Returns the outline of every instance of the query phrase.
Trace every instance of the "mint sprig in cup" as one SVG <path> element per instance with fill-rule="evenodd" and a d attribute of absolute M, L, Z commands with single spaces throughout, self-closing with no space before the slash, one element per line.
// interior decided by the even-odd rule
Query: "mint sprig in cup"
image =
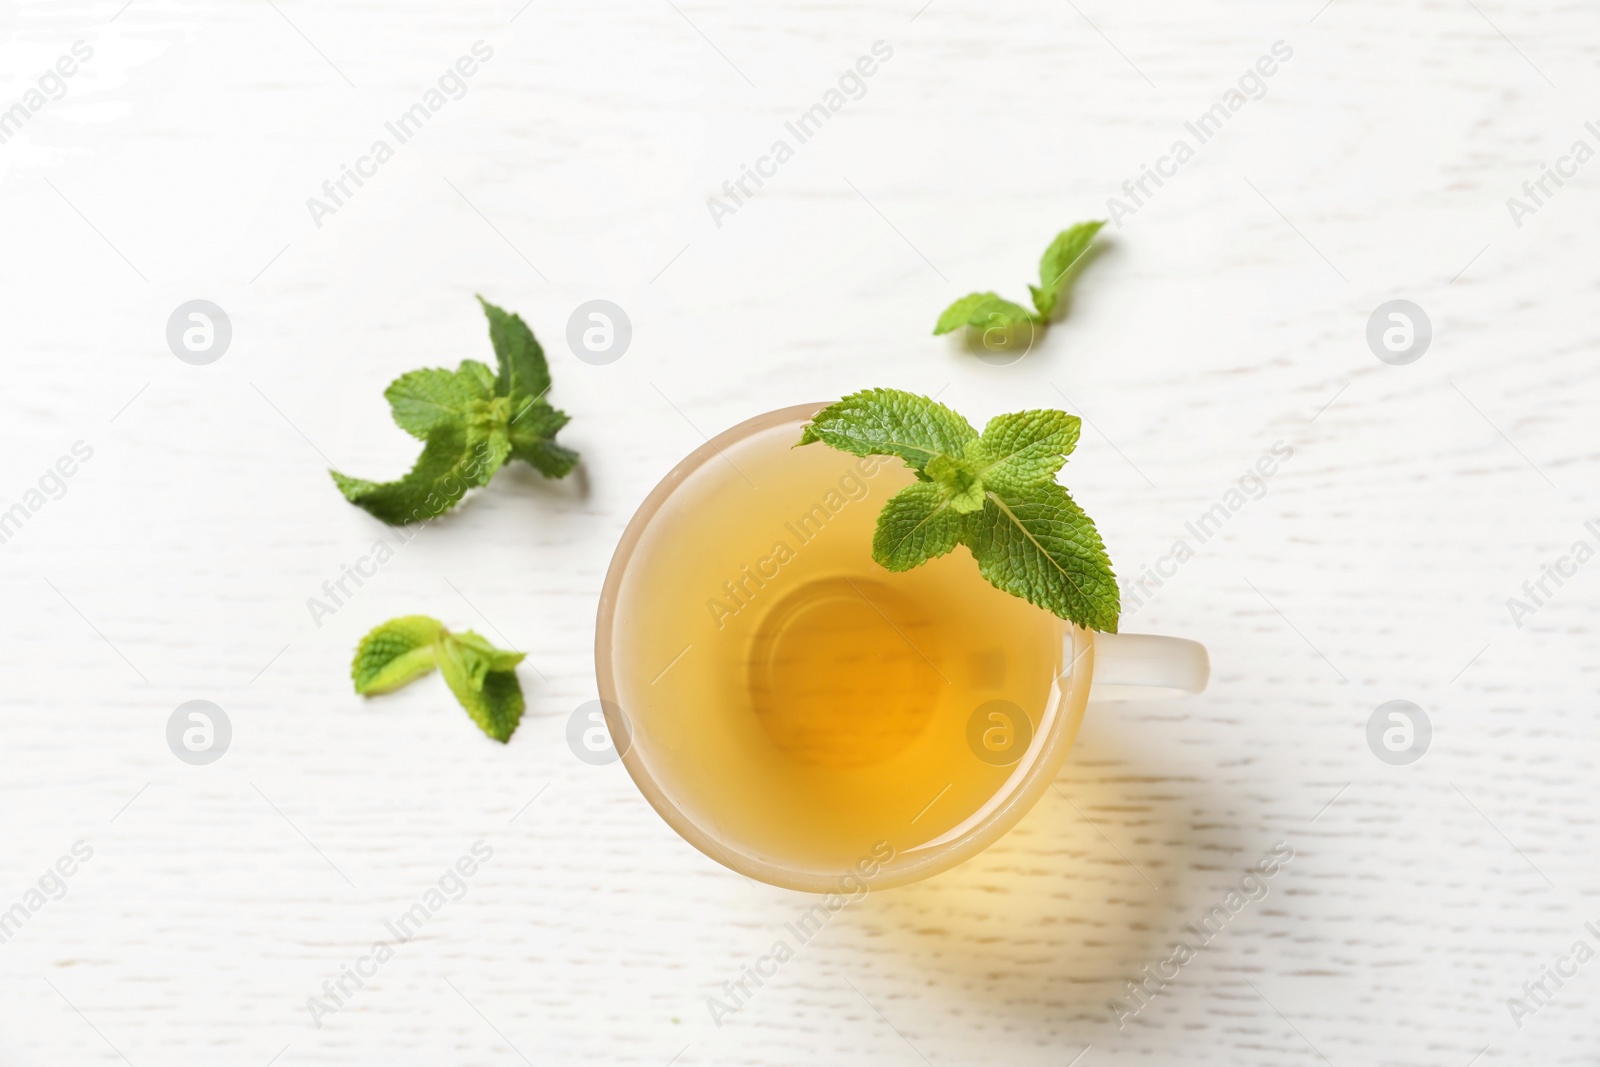
<path fill-rule="evenodd" d="M 889 499 L 879 514 L 872 544 L 872 558 L 889 571 L 906 571 L 965 545 L 984 578 L 997 587 L 1087 629 L 1116 632 L 1121 598 L 1108 555 L 1094 523 L 1055 479 L 1079 438 L 1080 419 L 1058 410 L 1030 410 L 994 417 L 979 434 L 960 414 L 928 398 L 892 389 L 868 389 L 826 406 L 805 426 L 798 444 L 822 443 L 857 456 L 896 456 L 914 471 L 918 480 Z"/>

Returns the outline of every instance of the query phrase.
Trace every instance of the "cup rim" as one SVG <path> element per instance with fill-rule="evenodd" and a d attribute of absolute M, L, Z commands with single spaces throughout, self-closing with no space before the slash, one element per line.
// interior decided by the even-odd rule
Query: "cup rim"
<path fill-rule="evenodd" d="M 790 405 L 749 418 L 710 438 L 678 462 L 643 499 L 617 543 L 603 583 L 596 616 L 595 657 L 598 691 L 610 735 L 630 738 L 620 759 L 637 787 L 660 817 L 683 839 L 711 859 L 735 872 L 782 888 L 811 893 L 836 893 L 847 870 L 823 871 L 786 866 L 727 846 L 670 801 L 663 786 L 649 773 L 619 699 L 613 643 L 616 609 L 623 578 L 646 529 L 687 478 L 732 444 L 785 423 L 809 420 L 828 403 Z M 1094 633 L 1062 620 L 1063 638 L 1072 642 L 1065 683 L 1056 689 L 1059 706 L 1042 740 L 1038 756 L 998 803 L 955 839 L 866 880 L 872 890 L 908 884 L 949 869 L 979 853 L 1010 831 L 1042 796 L 1053 780 L 1075 739 L 1086 707 L 1094 668 Z"/>

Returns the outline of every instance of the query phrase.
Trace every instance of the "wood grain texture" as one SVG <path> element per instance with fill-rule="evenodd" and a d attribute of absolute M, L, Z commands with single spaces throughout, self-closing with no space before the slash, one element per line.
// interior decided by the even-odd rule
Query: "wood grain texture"
<path fill-rule="evenodd" d="M 1596 1065 L 1600 962 L 1590 962 L 1518 1027 L 1506 1004 L 1600 923 L 1596 770 L 1600 562 L 1579 569 L 1519 628 L 1505 606 L 1597 520 L 1596 163 L 1588 163 L 1517 226 L 1505 202 L 1583 139 L 1593 147 L 1600 18 L 1591 5 L 1407 2 L 752 5 L 712 2 L 238 4 L 75 2 L 14 7 L 0 23 L 0 106 L 19 100 L 78 39 L 95 54 L 0 152 L 7 413 L 0 426 L 0 511 L 81 440 L 94 454 L 1 548 L 0 913 L 81 839 L 94 854 L 0 949 L 0 1064 L 809 1064 L 814 1063 Z M 811 903 L 722 870 L 673 836 L 617 767 L 580 764 L 564 744 L 567 715 L 593 695 L 592 618 L 610 548 L 649 487 L 702 438 L 759 412 L 874 384 L 936 393 L 977 421 L 1017 407 L 1066 405 L 1087 423 L 1064 479 L 1099 524 L 1125 577 L 1156 561 L 1278 441 L 1294 454 L 1127 624 L 1208 642 L 1213 686 L 1187 703 L 1095 706 L 1054 792 L 1000 845 L 952 873 L 850 905 L 720 1027 L 706 1004 Z M 336 495 L 324 467 L 377 477 L 404 469 L 414 445 L 390 424 L 380 391 L 400 371 L 488 354 L 474 292 L 521 312 L 546 342 L 581 476 L 558 486 L 515 470 L 418 535 L 320 627 L 305 602 L 388 533 Z M 1265 87 L 1119 227 L 1075 289 L 1070 315 L 1018 364 L 990 367 L 929 330 L 946 302 L 976 288 L 1020 298 L 1048 235 L 1105 207 L 1280 40 L 1293 50 Z M 347 691 L 349 650 L 376 620 L 420 610 L 528 649 L 529 716 L 506 749 L 487 743 L 433 681 L 366 705 Z M 1106 1006 L 1280 840 L 1295 859 L 1124 1029 Z M 305 1007 L 480 839 L 494 857 L 320 1029 Z M 319 227 L 305 206 L 479 39 L 494 57 Z M 880 39 L 894 49 L 865 87 L 719 227 L 708 203 Z M 614 365 L 580 363 L 561 340 L 572 309 L 601 296 L 628 310 L 635 339 Z M 201 296 L 227 309 L 234 342 L 210 367 L 174 360 L 163 334 L 173 307 Z M 196 697 L 226 708 L 235 737 L 218 764 L 190 768 L 166 748 L 167 717 Z M 1364 739 L 1372 709 L 1400 697 L 1428 710 L 1433 746 L 1411 767 L 1380 763 Z M 1374 307 L 1412 299 L 1432 318 L 1432 348 L 1409 367 L 1380 363 L 1363 337 Z"/>

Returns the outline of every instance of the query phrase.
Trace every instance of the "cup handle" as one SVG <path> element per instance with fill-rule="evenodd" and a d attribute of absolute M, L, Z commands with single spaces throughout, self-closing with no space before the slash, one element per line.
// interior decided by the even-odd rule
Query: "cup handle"
<path fill-rule="evenodd" d="M 1094 633 L 1094 666 L 1089 699 L 1104 701 L 1122 701 L 1196 694 L 1204 690 L 1209 679 L 1209 659 L 1205 646 L 1195 641 L 1159 635 Z"/>

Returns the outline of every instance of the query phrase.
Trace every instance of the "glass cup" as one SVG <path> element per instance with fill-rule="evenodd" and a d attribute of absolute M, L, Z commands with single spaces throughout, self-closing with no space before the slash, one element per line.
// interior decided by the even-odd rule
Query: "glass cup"
<path fill-rule="evenodd" d="M 824 404 L 805 404 L 766 413 L 721 433 L 681 461 L 644 500 L 619 541 L 600 598 L 596 636 L 597 684 L 611 740 L 642 794 L 674 830 L 703 853 L 747 877 L 795 890 L 826 893 L 901 885 L 949 869 L 984 849 L 1013 827 L 1050 787 L 1075 737 L 1088 701 L 1197 693 L 1205 687 L 1210 669 L 1204 646 L 1180 638 L 1089 632 L 986 584 L 964 547 L 905 573 L 889 573 L 870 559 L 872 527 L 884 501 L 914 478 L 897 458 L 849 456 L 820 444 L 794 448 L 803 427 Z"/>

